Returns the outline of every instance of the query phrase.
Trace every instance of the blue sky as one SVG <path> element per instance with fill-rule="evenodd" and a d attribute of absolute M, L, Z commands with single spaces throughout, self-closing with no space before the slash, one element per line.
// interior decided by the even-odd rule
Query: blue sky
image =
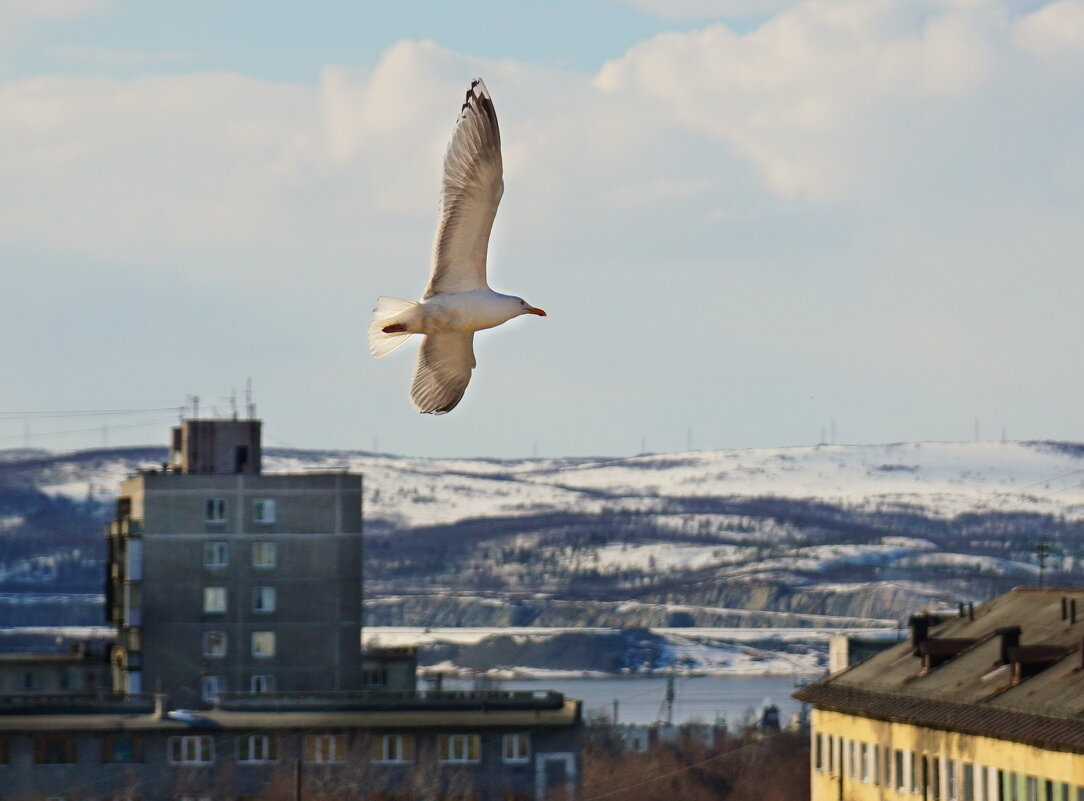
<path fill-rule="evenodd" d="M 228 394 L 251 377 L 272 444 L 369 448 L 421 455 L 627 454 L 639 450 L 698 448 L 812 445 L 834 423 L 840 443 L 945 439 L 991 437 L 1084 439 L 1078 345 L 1084 338 L 1078 232 L 1084 211 L 1084 109 L 1065 99 L 1084 96 L 1084 3 L 1079 0 L 647 0 L 542 4 L 192 3 L 0 0 L 0 262 L 7 288 L 0 296 L 0 446 L 84 447 L 108 440 L 112 444 L 163 441 L 171 407 L 200 394 L 204 409 L 228 410 Z M 365 327 L 376 295 L 416 296 L 424 286 L 435 221 L 440 161 L 464 88 L 484 74 L 502 122 L 507 184 L 491 247 L 490 282 L 551 312 L 478 335 L 478 367 L 462 406 L 441 419 L 418 416 L 407 400 L 413 344 L 377 363 L 365 351 Z M 107 418 L 51 418 L 22 411 L 132 408 L 146 412 Z"/>

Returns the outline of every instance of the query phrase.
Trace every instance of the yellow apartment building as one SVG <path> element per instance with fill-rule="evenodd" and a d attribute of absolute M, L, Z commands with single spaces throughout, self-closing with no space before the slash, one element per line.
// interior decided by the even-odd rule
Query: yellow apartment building
<path fill-rule="evenodd" d="M 1018 588 L 978 607 L 962 606 L 955 616 L 918 615 L 910 620 L 910 638 L 860 663 L 803 688 L 794 697 L 811 705 L 811 801 L 1084 801 L 1084 589 Z"/>

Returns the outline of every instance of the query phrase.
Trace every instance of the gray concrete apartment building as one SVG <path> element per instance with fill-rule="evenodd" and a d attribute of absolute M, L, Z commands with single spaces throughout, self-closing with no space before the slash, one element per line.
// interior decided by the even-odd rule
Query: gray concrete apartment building
<path fill-rule="evenodd" d="M 169 460 L 161 469 L 141 472 L 122 483 L 115 520 L 107 529 L 106 613 L 117 629 L 107 660 L 99 651 L 14 655 L 0 662 L 0 798 L 64 801 L 240 801 L 289 798 L 383 801 L 548 801 L 575 798 L 581 779 L 582 704 L 555 692 L 416 690 L 416 656 L 412 648 L 361 649 L 362 553 L 362 478 L 348 473 L 263 474 L 258 420 L 186 420 L 175 430 Z"/>
<path fill-rule="evenodd" d="M 115 521 L 108 527 L 108 617 L 119 629 L 113 660 L 115 689 L 128 693 L 163 692 L 180 708 L 210 707 L 217 692 L 325 691 L 352 690 L 361 687 L 362 476 L 345 472 L 263 475 L 259 420 L 186 420 L 174 433 L 169 465 L 161 471 L 144 471 L 122 483 Z"/>

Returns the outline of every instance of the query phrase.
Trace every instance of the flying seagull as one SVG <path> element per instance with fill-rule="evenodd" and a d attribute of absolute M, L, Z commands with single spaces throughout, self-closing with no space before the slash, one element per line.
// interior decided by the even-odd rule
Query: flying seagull
<path fill-rule="evenodd" d="M 420 413 L 443 414 L 453 410 L 463 397 L 476 362 L 473 350 L 473 333 L 499 325 L 522 314 L 547 315 L 520 298 L 495 292 L 487 284 L 486 265 L 489 236 L 503 191 L 503 171 L 498 123 L 491 96 L 480 78 L 471 82 L 444 158 L 441 203 L 428 286 L 419 302 L 383 296 L 378 299 L 368 334 L 370 353 L 380 359 L 404 343 L 413 333 L 425 336 L 419 349 L 411 388 L 411 400 Z"/>

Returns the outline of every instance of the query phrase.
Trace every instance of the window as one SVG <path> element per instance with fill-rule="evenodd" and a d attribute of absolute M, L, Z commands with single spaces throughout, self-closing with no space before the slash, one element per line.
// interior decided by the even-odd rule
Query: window
<path fill-rule="evenodd" d="M 271 631 L 258 631 L 252 633 L 252 656 L 265 658 L 275 656 L 276 642 L 275 632 Z"/>
<path fill-rule="evenodd" d="M 902 793 L 906 791 L 904 763 L 904 751 L 897 749 L 894 754 L 895 786 L 898 792 Z"/>
<path fill-rule="evenodd" d="M 855 778 L 857 769 L 857 743 L 854 741 L 849 741 L 848 756 L 848 766 L 847 773 L 850 778 Z"/>
<path fill-rule="evenodd" d="M 226 567 L 228 563 L 228 543 L 220 541 L 210 541 L 204 543 L 204 566 L 208 568 L 217 568 Z"/>
<path fill-rule="evenodd" d="M 1027 801 L 1039 801 L 1038 782 L 1037 778 L 1029 775 L 1026 782 L 1026 797 Z"/>
<path fill-rule="evenodd" d="M 914 794 L 919 792 L 918 771 L 918 754 L 912 750 L 909 754 L 909 761 L 910 765 L 909 772 L 909 784 L 910 792 Z"/>
<path fill-rule="evenodd" d="M 10 764 L 10 744 L 8 738 L 0 738 L 0 765 L 6 765 Z"/>
<path fill-rule="evenodd" d="M 346 749 L 346 735 L 318 734 L 320 735 L 306 735 L 304 739 L 304 747 L 305 761 L 312 763 L 329 763 L 345 761 Z"/>
<path fill-rule="evenodd" d="M 203 653 L 204 657 L 213 658 L 224 658 L 227 654 L 227 633 L 220 631 L 208 631 L 203 633 Z"/>
<path fill-rule="evenodd" d="M 225 587 L 204 587 L 204 613 L 225 613 L 227 610 L 227 592 Z"/>
<path fill-rule="evenodd" d="M 144 762 L 144 754 L 143 743 L 141 739 L 133 736 L 123 735 L 106 736 L 103 741 L 103 762 L 112 764 L 129 763 Z"/>
<path fill-rule="evenodd" d="M 238 761 L 245 763 L 267 763 L 277 761 L 277 739 L 268 735 L 250 735 L 240 738 Z"/>
<path fill-rule="evenodd" d="M 272 499 L 258 499 L 254 501 L 254 519 L 256 523 L 267 524 L 276 522 L 276 502 Z"/>
<path fill-rule="evenodd" d="M 480 761 L 480 736 L 475 734 L 454 734 L 450 735 L 438 735 L 438 757 L 441 762 L 463 763 Z"/>
<path fill-rule="evenodd" d="M 388 671 L 386 667 L 380 668 L 371 668 L 362 670 L 362 686 L 368 688 L 373 687 L 386 687 L 388 682 Z"/>
<path fill-rule="evenodd" d="M 202 697 L 205 702 L 214 702 L 217 698 L 218 694 L 227 690 L 226 676 L 214 675 L 202 676 Z"/>
<path fill-rule="evenodd" d="M 33 753 L 33 760 L 35 764 L 73 764 L 75 760 L 75 741 L 73 737 L 56 735 L 58 736 L 40 736 L 34 738 Z"/>
<path fill-rule="evenodd" d="M 963 763 L 962 768 L 962 801 L 975 801 L 974 796 L 974 766 L 970 763 Z"/>
<path fill-rule="evenodd" d="M 946 760 L 945 766 L 946 770 L 947 788 L 947 793 L 949 801 L 960 801 L 958 782 L 958 767 L 955 760 Z"/>
<path fill-rule="evenodd" d="M 169 762 L 173 764 L 211 764 L 214 759 L 214 745 L 212 736 L 202 735 L 198 736 L 192 735 L 169 737 L 168 744 Z"/>
<path fill-rule="evenodd" d="M 34 671 L 23 671 L 21 675 L 20 689 L 24 691 L 32 691 L 38 689 L 39 685 L 39 677 Z"/>
<path fill-rule="evenodd" d="M 252 675 L 250 682 L 250 688 L 252 693 L 267 693 L 274 692 L 275 688 L 275 684 L 274 675 Z"/>
<path fill-rule="evenodd" d="M 823 771 L 823 734 L 818 733 L 813 736 L 813 755 L 814 769 L 818 771 Z"/>
<path fill-rule="evenodd" d="M 412 762 L 414 758 L 414 736 L 406 735 L 389 734 L 375 737 L 372 741 L 372 759 L 376 762 L 403 763 Z"/>
<path fill-rule="evenodd" d="M 254 587 L 252 594 L 252 608 L 254 612 L 268 613 L 276 611 L 276 589 L 273 587 Z"/>
<path fill-rule="evenodd" d="M 505 734 L 502 738 L 502 749 L 503 761 L 507 763 L 524 763 L 529 761 L 530 755 L 530 738 L 529 733 L 519 733 Z"/>
<path fill-rule="evenodd" d="M 867 783 L 871 780 L 869 769 L 869 750 L 867 744 L 863 743 L 860 746 L 860 780 Z"/>
<path fill-rule="evenodd" d="M 205 518 L 206 522 L 225 522 L 227 518 L 227 503 L 225 499 L 219 498 L 207 499 L 205 507 Z"/>
<path fill-rule="evenodd" d="M 252 546 L 252 566 L 258 568 L 272 568 L 276 566 L 277 556 L 277 545 L 273 542 L 255 542 Z"/>

